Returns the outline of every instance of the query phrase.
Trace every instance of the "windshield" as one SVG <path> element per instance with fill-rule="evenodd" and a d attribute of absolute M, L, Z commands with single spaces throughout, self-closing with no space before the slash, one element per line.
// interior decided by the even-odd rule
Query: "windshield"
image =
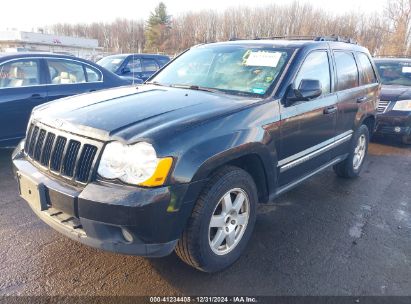
<path fill-rule="evenodd" d="M 112 56 L 106 57 L 98 61 L 97 64 L 98 64 L 103 67 L 112 72 L 115 73 L 122 64 L 124 60 L 125 60 L 127 56 L 123 55 L 121 56 Z"/>
<path fill-rule="evenodd" d="M 234 94 L 243 93 L 254 95 L 264 95 L 272 85 L 276 82 L 291 54 L 291 49 L 280 49 L 264 47 L 248 47 L 240 46 L 227 45 L 223 46 L 202 46 L 191 49 L 176 59 L 150 81 L 164 85 L 175 86 L 199 87 L 219 90 Z"/>
<path fill-rule="evenodd" d="M 394 85 L 411 86 L 411 61 L 375 61 L 376 65 L 382 81 L 382 84 L 389 85 Z"/>

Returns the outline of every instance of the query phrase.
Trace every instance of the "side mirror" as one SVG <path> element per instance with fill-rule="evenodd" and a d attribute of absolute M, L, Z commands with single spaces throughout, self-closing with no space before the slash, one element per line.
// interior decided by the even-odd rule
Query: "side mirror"
<path fill-rule="evenodd" d="M 298 89 L 296 89 L 294 84 L 291 84 L 287 90 L 286 97 L 286 107 L 298 101 L 307 101 L 321 96 L 322 92 L 322 86 L 320 80 L 304 79 L 300 82 Z"/>
<path fill-rule="evenodd" d="M 122 67 L 121 73 L 123 74 L 127 74 L 131 73 L 131 72 L 130 68 L 126 67 L 124 67 L 123 69 Z"/>

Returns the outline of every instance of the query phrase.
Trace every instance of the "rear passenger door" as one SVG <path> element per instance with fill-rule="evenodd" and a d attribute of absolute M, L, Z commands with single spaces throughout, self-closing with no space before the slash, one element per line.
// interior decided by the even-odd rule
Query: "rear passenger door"
<path fill-rule="evenodd" d="M 53 100 L 69 96 L 98 90 L 104 88 L 104 85 L 102 81 L 102 75 L 100 71 L 79 61 L 69 59 L 57 58 L 46 58 L 47 66 L 48 81 L 49 85 L 47 87 L 49 100 Z"/>
<path fill-rule="evenodd" d="M 333 144 L 335 135 L 336 111 L 337 95 L 332 91 L 333 83 L 331 75 L 330 56 L 328 50 L 316 50 L 307 55 L 296 76 L 294 82 L 295 88 L 299 87 L 301 80 L 305 79 L 314 80 L 319 80 L 322 86 L 322 95 L 317 98 L 307 101 L 301 101 L 289 106 L 282 105 L 281 112 L 281 141 L 280 148 L 278 152 L 279 165 L 279 185 L 283 186 L 292 182 L 317 169 L 327 163 L 331 160 L 331 154 L 330 150 Z"/>
<path fill-rule="evenodd" d="M 354 53 L 350 51 L 334 50 L 333 53 L 335 61 L 335 65 L 337 84 L 338 103 L 337 136 L 340 140 L 341 144 L 337 145 L 333 153 L 334 157 L 346 153 L 348 150 L 350 143 L 350 139 L 355 129 L 355 123 L 356 119 L 359 119 L 358 114 L 361 105 L 366 103 L 372 98 L 377 98 L 374 95 L 377 91 L 372 89 L 373 85 L 372 83 L 376 81 L 376 77 L 372 78 L 372 77 L 360 74 L 360 66 Z M 370 77 L 370 79 L 366 79 L 365 77 Z M 365 59 L 361 56 L 361 60 Z M 368 58 L 364 58 L 368 61 L 369 62 Z"/>

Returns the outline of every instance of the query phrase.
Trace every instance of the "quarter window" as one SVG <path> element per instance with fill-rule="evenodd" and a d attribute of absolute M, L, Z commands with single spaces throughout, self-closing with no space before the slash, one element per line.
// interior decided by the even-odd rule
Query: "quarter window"
<path fill-rule="evenodd" d="M 348 52 L 336 51 L 334 54 L 336 65 L 337 73 L 338 87 L 337 85 L 339 91 L 348 89 L 358 87 L 359 83 L 358 69 L 354 57 L 352 53 Z"/>
<path fill-rule="evenodd" d="M 5 64 L 0 67 L 0 88 L 28 87 L 29 86 L 40 85 L 40 80 L 38 64 L 37 60 L 22 60 L 20 61 L 15 61 Z"/>
<path fill-rule="evenodd" d="M 298 88 L 300 86 L 301 80 L 305 79 L 314 80 L 319 80 L 322 86 L 323 95 L 330 93 L 331 84 L 330 77 L 329 61 L 328 56 L 326 51 L 316 51 L 309 54 L 305 60 L 296 78 L 295 83 Z"/>
<path fill-rule="evenodd" d="M 361 84 L 371 84 L 377 82 L 374 70 L 370 61 L 367 55 L 363 53 L 357 53 L 360 65 L 361 65 L 361 70 L 360 74 Z"/>
<path fill-rule="evenodd" d="M 102 80 L 102 76 L 100 72 L 90 67 L 86 66 L 87 82 L 97 82 Z"/>

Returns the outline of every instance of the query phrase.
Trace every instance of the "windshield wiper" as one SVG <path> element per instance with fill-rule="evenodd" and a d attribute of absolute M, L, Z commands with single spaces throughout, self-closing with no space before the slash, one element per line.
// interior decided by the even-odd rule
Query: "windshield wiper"
<path fill-rule="evenodd" d="M 154 82 L 146 82 L 146 84 L 149 84 L 159 86 L 168 86 L 157 81 L 152 81 Z"/>
<path fill-rule="evenodd" d="M 192 90 L 203 91 L 215 93 L 217 92 L 221 93 L 222 91 L 217 89 L 205 87 L 200 86 L 196 85 L 192 85 L 178 84 L 171 84 L 170 87 L 177 88 L 189 89 Z"/>

